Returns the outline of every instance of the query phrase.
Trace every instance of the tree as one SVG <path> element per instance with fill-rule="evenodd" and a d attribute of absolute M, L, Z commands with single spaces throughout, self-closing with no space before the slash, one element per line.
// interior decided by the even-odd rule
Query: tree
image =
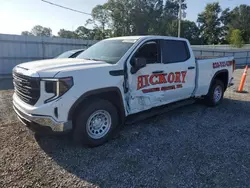
<path fill-rule="evenodd" d="M 92 34 L 91 35 L 91 30 L 86 28 L 87 27 L 81 26 L 79 26 L 75 31 L 76 35 L 77 33 L 78 38 L 83 39 L 93 39 L 94 38 Z"/>
<path fill-rule="evenodd" d="M 177 36 L 177 30 L 173 28 L 174 23 L 178 18 L 179 0 L 122 0 L 108 0 L 106 7 L 110 13 L 111 23 L 111 27 L 113 31 L 113 36 L 130 35 L 137 35 L 154 34 L 161 35 L 159 34 L 166 35 L 172 35 Z M 186 0 L 182 0 L 183 3 L 182 8 L 184 11 L 187 7 L 185 1 Z"/>
<path fill-rule="evenodd" d="M 32 36 L 34 35 L 30 32 L 28 31 L 24 31 L 20 34 L 23 35 L 28 36 Z"/>
<path fill-rule="evenodd" d="M 188 39 L 190 43 L 194 45 L 201 44 L 200 33 L 199 29 L 195 22 L 194 22 L 187 20 L 183 20 L 182 23 L 181 37 Z M 177 27 L 177 22 L 176 25 Z"/>
<path fill-rule="evenodd" d="M 160 26 L 161 24 L 160 34 L 164 35 L 173 36 L 177 36 L 178 34 L 178 22 L 179 4 L 179 0 L 167 0 L 164 6 L 161 18 Z M 187 7 L 185 0 L 182 0 L 182 10 L 184 13 Z"/>
<path fill-rule="evenodd" d="M 62 38 L 68 38 L 77 39 L 78 37 L 78 35 L 73 31 L 66 30 L 64 29 L 60 29 L 58 33 L 58 36 Z"/>
<path fill-rule="evenodd" d="M 92 9 L 92 14 L 93 20 L 94 22 L 98 22 L 98 27 L 101 27 L 102 31 L 104 32 L 107 27 L 109 27 L 110 23 L 110 13 L 108 9 L 107 8 L 108 5 L 106 4 L 102 5 L 98 5 Z"/>
<path fill-rule="evenodd" d="M 100 40 L 105 39 L 102 37 L 110 37 L 110 32 L 109 34 L 110 30 L 109 29 L 105 29 L 104 32 L 98 27 L 96 27 L 93 29 L 92 30 L 87 28 L 83 26 L 79 26 L 75 31 L 76 35 L 77 33 L 78 38 L 82 39 L 93 40 Z"/>
<path fill-rule="evenodd" d="M 218 2 L 216 3 L 207 4 L 204 11 L 200 14 L 198 16 L 197 22 L 199 23 L 201 32 L 201 35 L 204 39 L 207 44 L 217 44 L 219 43 L 222 36 L 222 32 L 221 21 L 219 15 L 221 12 L 221 8 Z"/>
<path fill-rule="evenodd" d="M 38 25 L 34 26 L 31 30 L 31 32 L 27 31 L 24 31 L 20 34 L 24 35 L 27 35 L 40 36 L 52 37 L 53 36 L 52 34 L 52 30 L 49 28 Z"/>
<path fill-rule="evenodd" d="M 227 43 L 229 42 L 230 30 L 231 30 L 229 26 L 229 24 L 232 20 L 231 12 L 229 8 L 226 8 L 226 9 L 222 11 L 220 18 L 221 24 L 222 22 L 221 33 L 221 42 L 223 43 Z"/>
<path fill-rule="evenodd" d="M 52 37 L 52 30 L 49 28 L 38 25 L 37 25 L 33 27 L 31 31 L 31 33 L 35 36 L 41 36 Z"/>
<path fill-rule="evenodd" d="M 233 9 L 230 13 L 230 19 L 231 17 L 229 24 L 228 22 L 228 26 L 231 30 L 238 29 L 241 31 L 242 37 L 245 42 L 250 42 L 250 6 L 246 5 L 241 5 Z"/>
<path fill-rule="evenodd" d="M 131 0 L 108 0 L 107 5 L 106 3 L 106 8 L 110 11 L 110 15 L 113 33 L 114 36 L 129 35 L 131 35 L 131 27 L 132 23 L 130 13 L 131 13 L 132 5 L 134 0 L 130 1 Z"/>
<path fill-rule="evenodd" d="M 95 31 L 99 31 L 98 32 L 99 37 L 97 38 L 101 37 L 101 39 L 107 38 L 106 37 L 106 33 L 105 29 L 108 29 L 110 26 L 110 13 L 108 9 L 107 8 L 107 4 L 103 4 L 105 5 L 98 5 L 92 9 L 92 19 L 88 19 L 86 25 L 91 24 L 95 25 L 94 26 Z"/>
<path fill-rule="evenodd" d="M 238 29 L 236 29 L 232 31 L 230 38 L 230 44 L 235 47 L 240 48 L 243 46 L 244 42 L 242 36 L 242 32 Z"/>

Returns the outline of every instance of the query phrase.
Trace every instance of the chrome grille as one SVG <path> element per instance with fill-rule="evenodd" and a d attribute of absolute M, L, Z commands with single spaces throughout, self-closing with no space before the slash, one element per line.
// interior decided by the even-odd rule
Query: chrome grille
<path fill-rule="evenodd" d="M 23 101 L 28 104 L 33 105 L 39 100 L 40 94 L 40 79 L 38 78 L 31 77 L 20 74 L 13 71 L 13 82 L 16 95 Z"/>

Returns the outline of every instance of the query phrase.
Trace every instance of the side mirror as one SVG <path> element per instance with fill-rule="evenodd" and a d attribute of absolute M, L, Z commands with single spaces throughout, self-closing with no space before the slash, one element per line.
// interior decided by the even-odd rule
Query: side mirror
<path fill-rule="evenodd" d="M 134 58 L 132 62 L 131 63 L 132 67 L 131 68 L 131 73 L 134 74 L 140 69 L 146 66 L 147 63 L 145 58 Z"/>

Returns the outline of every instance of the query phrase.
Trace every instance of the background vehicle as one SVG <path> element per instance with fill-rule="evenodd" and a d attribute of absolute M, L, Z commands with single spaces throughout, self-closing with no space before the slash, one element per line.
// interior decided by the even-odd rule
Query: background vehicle
<path fill-rule="evenodd" d="M 233 57 L 212 58 L 199 60 L 195 59 L 189 43 L 186 39 L 160 36 L 133 36 L 107 39 L 99 42 L 89 48 L 74 59 L 65 59 L 45 60 L 21 64 L 15 67 L 13 71 L 15 90 L 13 98 L 14 108 L 21 121 L 32 126 L 34 123 L 53 131 L 59 132 L 72 130 L 75 141 L 92 146 L 97 146 L 104 143 L 114 135 L 128 116 L 164 105 L 173 106 L 180 106 L 188 101 L 203 97 L 208 106 L 215 106 L 221 103 L 225 90 L 232 82 L 232 76 L 234 69 L 234 61 Z"/>
<path fill-rule="evenodd" d="M 73 50 L 67 51 L 61 54 L 54 58 L 73 58 L 77 57 L 80 53 L 84 51 L 86 49 L 75 49 L 77 50 Z"/>

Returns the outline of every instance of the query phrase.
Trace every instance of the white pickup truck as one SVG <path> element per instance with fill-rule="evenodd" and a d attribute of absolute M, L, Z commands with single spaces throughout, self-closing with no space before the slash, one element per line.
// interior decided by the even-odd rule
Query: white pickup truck
<path fill-rule="evenodd" d="M 58 132 L 71 131 L 75 140 L 89 146 L 97 146 L 102 144 L 112 137 L 128 116 L 161 106 L 168 106 L 190 99 L 202 98 L 209 106 L 216 106 L 222 101 L 224 92 L 232 83 L 232 76 L 235 64 L 233 57 L 228 57 L 204 59 L 196 59 L 189 44 L 188 40 L 179 38 L 160 36 L 130 36 L 124 37 L 112 38 L 100 41 L 83 52 L 75 59 L 53 59 L 30 62 L 17 65 L 13 70 L 13 80 L 15 91 L 13 98 L 13 106 L 20 120 L 31 128 L 37 131 L 47 130 L 51 132 Z"/>

